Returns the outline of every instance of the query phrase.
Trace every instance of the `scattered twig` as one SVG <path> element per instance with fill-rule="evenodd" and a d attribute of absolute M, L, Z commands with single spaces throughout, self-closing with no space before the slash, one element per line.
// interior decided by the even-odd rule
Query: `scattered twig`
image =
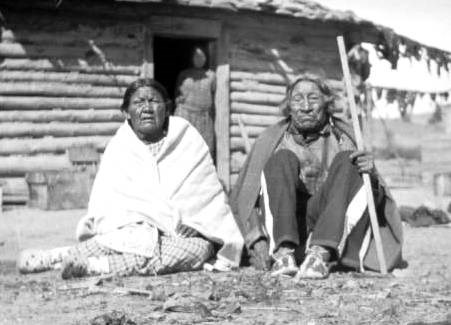
<path fill-rule="evenodd" d="M 301 313 L 301 312 L 295 309 L 286 307 L 271 307 L 261 306 L 258 306 L 254 307 L 240 307 L 245 311 L 247 310 L 250 311 L 254 310 L 258 311 L 262 311 L 281 312 L 292 312 Z"/>

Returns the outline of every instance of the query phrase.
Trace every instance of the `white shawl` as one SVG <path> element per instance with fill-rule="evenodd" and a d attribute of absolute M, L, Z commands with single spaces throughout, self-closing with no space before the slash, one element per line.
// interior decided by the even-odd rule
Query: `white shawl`
<path fill-rule="evenodd" d="M 92 190 L 87 214 L 79 223 L 76 234 L 79 240 L 96 235 L 113 233 L 124 226 L 143 222 L 153 225 L 168 235 L 177 237 L 177 229 L 182 223 L 193 228 L 209 239 L 222 245 L 217 257 L 232 266 L 238 266 L 244 241 L 226 200 L 226 196 L 219 181 L 207 146 L 199 133 L 184 119 L 170 116 L 167 136 L 157 156 L 153 156 L 147 146 L 139 140 L 127 122 L 121 126 L 106 148 Z"/>

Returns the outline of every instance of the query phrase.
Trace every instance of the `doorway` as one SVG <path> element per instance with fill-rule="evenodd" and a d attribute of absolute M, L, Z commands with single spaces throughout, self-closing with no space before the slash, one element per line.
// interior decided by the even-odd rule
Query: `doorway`
<path fill-rule="evenodd" d="M 153 42 L 154 78 L 162 84 L 167 90 L 174 104 L 177 90 L 177 80 L 180 73 L 184 70 L 192 67 L 192 57 L 194 48 L 200 47 L 206 55 L 205 69 L 216 71 L 216 54 L 215 49 L 216 43 L 214 40 L 198 38 L 179 38 L 155 36 Z M 193 126 L 195 126 L 202 135 L 208 146 L 213 159 L 216 163 L 216 133 L 214 130 L 214 121 L 216 114 L 213 101 L 212 113 L 210 117 L 203 115 L 198 115 L 190 113 L 186 110 L 183 116 L 190 121 Z M 203 80 L 198 78 L 193 76 L 193 80 Z M 216 88 L 216 84 L 212 87 Z M 171 114 L 175 113 L 172 110 Z"/>
<path fill-rule="evenodd" d="M 164 85 L 173 101 L 175 98 L 176 86 L 177 78 L 180 72 L 192 66 L 192 51 L 194 47 L 201 47 L 207 55 L 206 69 L 207 68 L 215 72 L 215 59 L 214 42 L 207 39 L 191 38 L 176 38 L 155 36 L 153 41 L 154 57 L 154 78 Z"/>

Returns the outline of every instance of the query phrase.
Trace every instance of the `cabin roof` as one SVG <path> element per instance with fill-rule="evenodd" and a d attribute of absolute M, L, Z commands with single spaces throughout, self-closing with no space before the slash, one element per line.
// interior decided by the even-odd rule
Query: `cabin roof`
<path fill-rule="evenodd" d="M 249 10 L 298 17 L 315 20 L 334 21 L 340 21 L 351 22 L 357 24 L 369 21 L 360 18 L 350 11 L 346 11 L 332 10 L 322 5 L 312 1 L 300 0 L 175 0 L 170 2 L 179 5 L 201 7 L 229 9 L 235 11 Z M 167 2 L 163 0 L 115 0 L 121 2 L 152 3 Z"/>
<path fill-rule="evenodd" d="M 209 8 L 228 10 L 238 12 L 252 11 L 257 12 L 317 21 L 335 23 L 341 25 L 343 29 L 357 35 L 357 39 L 363 42 L 369 42 L 374 44 L 380 56 L 390 61 L 393 67 L 395 67 L 400 56 L 420 58 L 436 61 L 439 68 L 444 67 L 448 72 L 451 64 L 451 53 L 437 48 L 426 45 L 404 36 L 396 33 L 393 29 L 380 25 L 368 20 L 359 17 L 351 11 L 345 11 L 330 9 L 316 2 L 308 0 L 172 0 L 168 2 L 174 5 Z M 167 0 L 114 0 L 119 2 L 154 3 L 163 3 L 168 4 Z"/>

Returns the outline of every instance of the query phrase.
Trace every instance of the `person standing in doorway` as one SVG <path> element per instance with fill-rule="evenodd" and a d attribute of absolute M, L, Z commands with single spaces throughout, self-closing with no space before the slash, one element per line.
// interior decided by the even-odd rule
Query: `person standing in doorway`
<path fill-rule="evenodd" d="M 182 71 L 179 75 L 177 79 L 175 99 L 176 105 L 175 115 L 186 119 L 198 130 L 207 144 L 211 154 L 214 158 L 215 147 L 214 126 L 214 97 L 216 80 L 214 72 L 206 68 L 207 58 L 205 51 L 199 47 L 194 47 L 192 53 L 192 67 Z"/>

